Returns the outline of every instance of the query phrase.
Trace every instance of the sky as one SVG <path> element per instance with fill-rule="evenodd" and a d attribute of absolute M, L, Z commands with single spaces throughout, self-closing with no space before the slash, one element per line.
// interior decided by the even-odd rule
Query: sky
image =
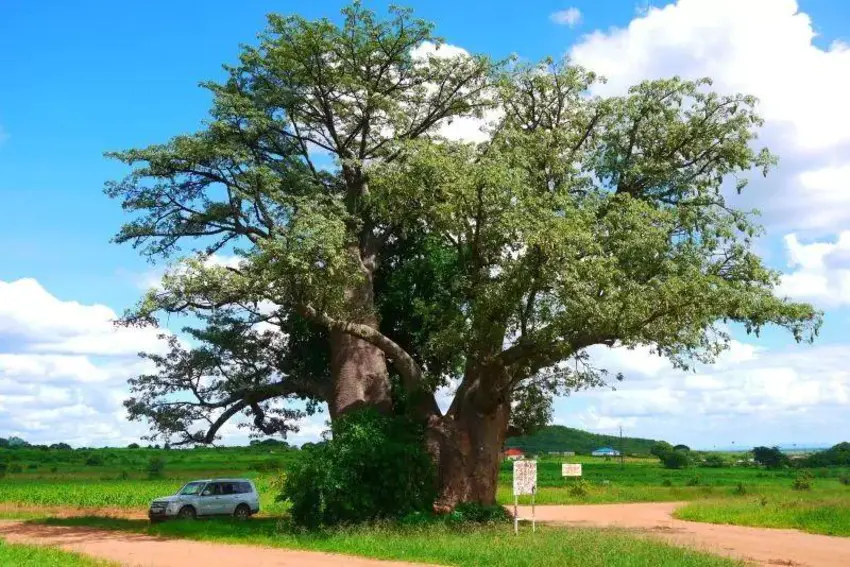
<path fill-rule="evenodd" d="M 408 0 L 418 16 L 434 21 L 447 44 L 500 58 L 514 53 L 527 60 L 566 56 L 608 78 L 595 94 L 618 95 L 640 80 L 678 75 L 689 78 L 711 76 L 717 91 L 756 94 L 765 124 L 759 141 L 781 157 L 778 169 L 749 186 L 734 204 L 760 210 L 766 233 L 757 246 L 769 265 L 783 273 L 779 294 L 812 303 L 825 312 L 823 330 L 814 345 L 798 344 L 777 329 L 755 338 L 734 327 L 732 347 L 715 365 L 681 373 L 647 350 L 593 349 L 596 364 L 625 373 L 625 380 L 612 388 L 577 393 L 556 401 L 554 423 L 610 434 L 622 426 L 626 435 L 658 438 L 702 448 L 775 444 L 820 445 L 844 441 L 850 400 L 850 323 L 850 111 L 850 4 L 839 0 L 538 1 L 519 4 L 505 0 L 471 1 Z M 129 246 L 109 242 L 126 217 L 101 191 L 105 181 L 119 178 L 127 171 L 102 153 L 161 142 L 199 128 L 209 106 L 209 96 L 197 83 L 223 78 L 222 64 L 236 61 L 239 44 L 253 43 L 269 11 L 338 19 L 341 1 L 297 1 L 153 0 L 149 2 L 0 0 L 0 343 L 0 437 L 20 436 L 34 443 L 70 442 L 78 446 L 125 445 L 145 434 L 145 425 L 127 422 L 121 402 L 128 394 L 126 380 L 145 369 L 136 352 L 161 348 L 154 329 L 116 329 L 110 322 L 138 299 L 162 267 L 149 265 Z M 305 420 L 293 443 L 315 440 L 324 428 L 324 414 Z M 223 443 L 245 443 L 245 431 L 226 427 Z M 387 3 L 367 0 L 366 5 L 381 12 Z"/>

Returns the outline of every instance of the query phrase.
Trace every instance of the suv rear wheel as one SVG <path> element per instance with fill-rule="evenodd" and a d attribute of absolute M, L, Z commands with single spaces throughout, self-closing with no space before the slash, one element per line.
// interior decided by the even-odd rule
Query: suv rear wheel
<path fill-rule="evenodd" d="M 190 506 L 183 506 L 178 513 L 178 518 L 185 520 L 194 520 L 196 517 L 196 512 L 194 508 Z"/>
<path fill-rule="evenodd" d="M 249 518 L 251 514 L 250 508 L 246 504 L 241 504 L 234 510 L 234 517 L 239 520 L 245 520 Z"/>

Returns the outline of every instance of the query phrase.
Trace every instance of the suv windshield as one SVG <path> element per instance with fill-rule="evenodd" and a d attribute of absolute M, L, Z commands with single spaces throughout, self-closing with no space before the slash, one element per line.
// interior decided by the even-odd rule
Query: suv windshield
<path fill-rule="evenodd" d="M 190 482 L 183 487 L 178 493 L 178 495 L 198 495 L 206 483 L 204 482 Z"/>

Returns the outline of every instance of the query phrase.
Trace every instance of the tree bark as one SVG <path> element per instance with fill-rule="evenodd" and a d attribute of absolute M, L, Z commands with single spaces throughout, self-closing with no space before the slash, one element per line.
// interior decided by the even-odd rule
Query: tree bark
<path fill-rule="evenodd" d="M 389 413 L 392 409 L 392 400 L 386 356 L 380 348 L 360 338 L 339 329 L 330 329 L 331 374 L 333 386 L 332 397 L 328 401 L 329 414 L 332 420 L 350 411 L 365 407 L 374 407 L 382 412 Z M 359 315 L 350 322 L 363 324 L 375 329 L 379 328 L 375 313 L 374 304 L 373 272 L 376 264 L 375 253 L 364 255 L 358 246 L 352 246 L 349 252 L 360 262 L 363 278 L 359 284 L 345 291 L 345 298 L 350 310 Z"/>
<path fill-rule="evenodd" d="M 331 373 L 333 384 L 332 397 L 327 401 L 330 415 L 332 420 L 350 411 L 367 406 L 374 407 L 383 412 L 389 412 L 392 407 L 390 388 L 385 356 L 382 351 L 370 343 L 341 331 L 331 331 L 330 336 L 331 364 Z"/>
<path fill-rule="evenodd" d="M 485 396 L 479 388 L 479 381 L 491 379 L 477 370 L 473 379 L 466 378 L 457 393 L 451 408 L 444 418 L 434 417 L 430 420 L 426 435 L 426 445 L 436 463 L 437 473 L 438 495 L 434 507 L 436 512 L 449 512 L 459 503 L 495 505 L 502 446 L 506 437 L 510 414 L 510 400 L 500 395 L 492 396 L 492 390 Z"/>

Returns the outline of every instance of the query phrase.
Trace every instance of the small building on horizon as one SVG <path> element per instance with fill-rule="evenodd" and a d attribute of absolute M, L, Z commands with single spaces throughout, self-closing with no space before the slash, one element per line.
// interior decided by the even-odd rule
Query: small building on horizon
<path fill-rule="evenodd" d="M 504 457 L 509 460 L 516 460 L 524 458 L 525 454 L 521 449 L 515 448 L 510 448 L 504 451 Z"/>
<path fill-rule="evenodd" d="M 597 457 L 615 457 L 620 456 L 620 452 L 610 447 L 602 447 L 593 451 L 590 455 Z"/>

